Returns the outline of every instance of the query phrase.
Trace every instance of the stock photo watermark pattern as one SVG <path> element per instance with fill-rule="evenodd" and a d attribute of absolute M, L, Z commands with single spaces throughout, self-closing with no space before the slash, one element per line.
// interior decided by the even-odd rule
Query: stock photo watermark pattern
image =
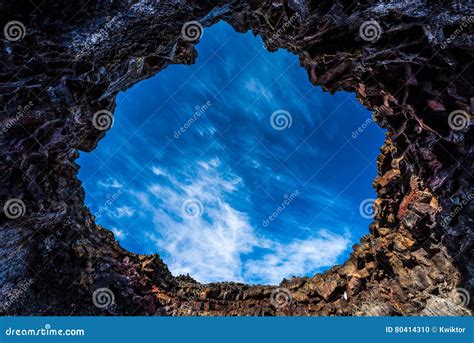
<path fill-rule="evenodd" d="M 213 82 L 199 80 L 196 74 L 191 74 L 189 83 L 180 84 L 184 99 L 194 93 L 201 95 L 190 106 L 179 103 L 177 95 L 172 94 L 173 108 L 162 108 L 163 100 L 155 102 L 164 123 L 159 126 L 163 136 L 168 137 L 171 131 L 175 140 L 160 142 L 156 138 L 160 131 L 155 131 L 152 136 L 146 136 L 146 130 L 154 131 L 152 123 L 145 118 L 146 125 L 137 136 L 163 148 L 151 164 L 131 160 L 129 165 L 142 165 L 144 170 L 150 169 L 154 178 L 153 183 L 145 186 L 152 193 L 136 205 L 133 199 L 138 190 L 127 187 L 129 193 L 106 208 L 105 201 L 95 204 L 90 200 L 95 219 L 105 227 L 110 226 L 117 239 L 126 247 L 132 240 L 137 241 L 136 221 L 144 228 L 154 225 L 143 220 L 144 214 L 141 206 L 155 208 L 150 215 L 172 229 L 155 233 L 153 229 L 142 233 L 157 243 L 164 260 L 180 261 L 170 268 L 178 268 L 177 274 L 186 272 L 202 281 L 203 268 L 196 268 L 202 257 L 212 270 L 205 278 L 210 281 L 245 280 L 263 283 L 276 283 L 284 277 L 290 277 L 287 265 L 297 264 L 300 259 L 298 249 L 303 249 L 308 239 L 328 254 L 320 258 L 315 249 L 311 248 L 312 254 L 302 257 L 310 269 L 320 268 L 344 253 L 344 245 L 349 246 L 348 230 L 341 228 L 332 234 L 330 227 L 342 226 L 339 218 L 335 224 L 320 224 L 318 219 L 326 220 L 325 212 L 334 213 L 334 207 L 343 207 L 338 200 L 342 196 L 323 194 L 329 190 L 321 189 L 313 201 L 311 193 L 293 186 L 307 183 L 323 174 L 321 169 L 331 161 L 333 154 L 328 148 L 326 163 L 306 166 L 306 176 L 297 177 L 297 164 L 289 169 L 285 159 L 293 155 L 316 154 L 315 143 L 298 137 L 308 122 L 308 114 L 293 106 L 277 108 L 274 112 L 260 112 L 263 121 L 256 121 L 248 109 L 228 106 L 219 92 L 209 88 Z M 257 182 L 250 180 L 244 167 L 247 158 L 257 165 L 259 157 L 252 157 L 253 151 L 274 160 L 275 168 L 281 167 L 295 185 L 272 194 L 264 183 L 274 176 L 255 173 L 262 179 Z M 271 266 L 259 277 L 259 270 L 264 268 L 263 261 L 268 258 L 284 259 L 285 248 L 289 244 L 288 251 L 295 250 L 294 256 L 282 265 Z M 245 88 L 252 92 L 257 87 L 254 67 L 236 74 L 245 79 L 252 78 Z M 216 56 L 212 63 L 203 55 L 204 66 L 198 64 L 198 71 L 205 67 L 226 67 L 221 56 Z M 241 254 L 254 249 L 269 244 L 268 254 L 263 256 L 252 251 L 253 263 Z M 300 204 L 310 201 L 320 210 L 312 214 L 301 215 Z M 222 81 L 222 92 L 235 86 L 219 76 L 227 72 L 223 69 L 210 75 Z M 117 130 L 120 138 L 129 135 L 128 129 L 114 127 L 107 136 L 111 140 Z M 185 160 L 187 164 L 171 166 L 160 161 L 168 154 L 171 160 Z M 298 225 L 302 216 L 306 217 L 308 225 L 301 225 L 301 232 L 294 234 L 288 228 Z M 251 201 L 261 207 L 255 214 L 240 206 Z M 302 139 L 301 147 L 283 147 L 287 139 Z M 240 140 L 235 146 L 243 150 L 224 149 L 222 142 Z M 371 138 L 379 128 L 364 126 L 368 134 L 361 141 Z M 350 124 L 347 136 L 361 123 L 358 119 Z M 245 190 L 245 185 L 263 183 L 254 190 Z M 260 65 L 268 63 L 268 57 L 262 57 L 257 69 L 264 70 Z M 310 95 L 311 87 L 305 91 L 316 102 L 320 94 Z M 368 167 L 365 161 L 360 161 L 360 173 Z M 282 231 L 284 235 L 280 241 L 271 237 Z M 192 220 L 195 227 L 191 233 L 186 223 Z M 244 263 L 244 272 L 239 272 L 234 266 Z M 293 78 L 293 71 L 281 81 L 288 84 L 288 78 Z M 261 139 L 266 133 L 273 141 L 265 142 Z M 215 255 L 225 256 L 223 262 L 215 259 Z M 224 113 L 230 119 L 218 122 Z M 347 174 L 347 186 L 354 178 Z M 135 113 L 131 103 L 127 113 Z M 119 171 L 119 167 L 109 166 L 109 170 Z M 118 180 L 113 183 L 126 184 L 126 180 Z M 200 45 L 213 36 L 207 35 Z M 253 56 L 252 49 L 248 49 L 249 58 Z M 265 242 L 265 236 L 270 236 L 270 243 Z M 196 135 L 202 142 L 200 147 L 196 140 Z M 341 101 L 353 102 L 341 96 Z M 271 199 L 258 199 L 268 195 Z M 244 123 L 254 123 L 245 128 Z M 291 149 L 280 155 L 283 149 Z M 242 200 L 230 200 L 231 196 Z M 164 211 L 157 209 L 160 203 Z M 284 175 L 274 175 L 279 178 L 283 179 Z M 121 208 L 130 210 L 117 212 Z M 335 145 L 336 154 L 340 147 Z M 149 111 L 156 111 L 151 105 Z M 338 111 L 338 105 L 331 111 Z M 238 44 L 237 36 L 233 43 Z M 217 54 L 211 52 L 211 58 Z M 322 132 L 325 128 L 316 128 Z M 309 137 L 319 138 L 315 134 Z M 168 79 L 160 82 L 168 83 Z M 223 275 L 231 275 L 225 279 Z"/>
<path fill-rule="evenodd" d="M 199 200 L 195 199 L 187 199 L 182 205 L 182 206 L 181 210 L 184 217 L 193 218 L 200 217 L 203 213 L 203 209 L 204 211 L 203 205 Z"/>
<path fill-rule="evenodd" d="M 53 328 L 51 324 L 46 324 L 42 327 L 38 328 L 30 328 L 24 329 L 14 328 L 10 327 L 5 330 L 5 335 L 9 337 L 15 337 L 15 336 L 19 337 L 23 336 L 38 337 L 47 337 L 70 336 L 85 336 L 86 333 L 84 329 L 74 328 L 76 329 L 59 329 Z"/>
<path fill-rule="evenodd" d="M 449 126 L 452 130 L 458 131 L 463 130 L 469 127 L 471 123 L 472 118 L 466 111 L 460 110 L 456 110 L 452 112 L 451 112 L 448 118 L 448 122 Z"/>
<path fill-rule="evenodd" d="M 378 212 L 378 208 L 376 205 L 376 199 L 370 198 L 371 199 L 366 199 L 361 202 L 359 206 L 359 211 L 360 215 L 364 218 L 369 219 L 373 218 Z"/>
<path fill-rule="evenodd" d="M 115 208 L 113 206 L 116 201 L 125 193 L 121 190 L 123 189 L 119 189 L 113 193 L 112 194 L 107 196 L 107 200 L 99 207 L 98 211 L 94 213 L 93 218 L 94 216 L 94 220 L 99 220 L 100 217 L 109 213 Z"/>
<path fill-rule="evenodd" d="M 3 207 L 3 211 L 5 216 L 10 219 L 17 219 L 25 215 L 26 211 L 26 206 L 22 199 L 16 198 L 12 198 L 7 200 Z"/>
<path fill-rule="evenodd" d="M 25 26 L 22 22 L 18 21 L 14 20 L 16 21 L 11 21 L 5 24 L 4 29 L 4 35 L 7 40 L 11 42 L 14 42 L 22 40 L 25 36 L 26 34 L 26 30 Z"/>
<path fill-rule="evenodd" d="M 282 308 L 286 307 L 290 305 L 292 301 L 292 296 L 289 290 L 285 288 L 275 288 L 277 289 L 273 290 L 270 296 L 270 303 L 276 308 Z"/>
<path fill-rule="evenodd" d="M 108 308 L 114 305 L 115 300 L 115 296 L 113 292 L 108 288 L 103 287 L 105 288 L 99 288 L 94 291 L 92 295 L 92 299 L 93 303 L 97 308 L 101 309 Z"/>
<path fill-rule="evenodd" d="M 8 120 L 6 124 L 3 127 L 1 133 L 4 134 L 8 132 L 18 121 L 27 114 L 34 105 L 33 101 L 29 101 L 26 105 L 22 106 L 18 106 L 16 114 L 12 119 Z"/>
<path fill-rule="evenodd" d="M 463 306 L 467 306 L 469 305 L 471 301 L 471 297 L 469 291 L 463 288 L 456 288 L 455 293 L 455 300 L 456 304 Z"/>
<path fill-rule="evenodd" d="M 281 27 L 266 41 L 264 43 L 264 48 L 268 49 L 269 45 L 270 45 L 274 44 L 276 40 L 278 40 L 283 33 L 289 28 L 294 25 L 295 25 L 298 20 L 301 20 L 300 15 L 299 13 L 295 13 L 294 15 L 289 18 L 289 20 L 285 21 Z"/>
<path fill-rule="evenodd" d="M 206 113 L 206 112 L 212 105 L 211 101 L 207 101 L 204 105 L 196 105 L 194 114 L 177 130 L 176 131 L 175 130 L 173 135 L 175 139 L 179 139 L 189 128 L 193 126 L 193 125 L 200 117 Z"/>
<path fill-rule="evenodd" d="M 474 15 L 470 15 L 472 16 L 464 17 L 459 26 L 454 32 L 441 43 L 441 49 L 445 49 L 458 37 L 470 27 L 474 21 Z"/>
<path fill-rule="evenodd" d="M 290 194 L 284 194 L 283 199 L 284 197 L 284 201 L 272 212 L 272 214 L 262 221 L 262 227 L 266 227 L 278 217 L 300 194 L 300 192 L 298 189 L 296 190 Z"/>
<path fill-rule="evenodd" d="M 360 37 L 361 38 L 366 41 L 373 43 L 377 41 L 381 36 L 382 34 L 382 30 L 380 24 L 376 21 L 372 19 L 373 20 L 366 21 L 362 23 L 359 29 L 359 33 Z"/>
<path fill-rule="evenodd" d="M 293 121 L 292 115 L 287 111 L 285 110 L 278 110 L 274 112 L 273 112 L 270 117 L 270 123 L 272 128 L 279 131 L 291 128 Z"/>
<path fill-rule="evenodd" d="M 101 110 L 94 113 L 92 120 L 93 127 L 100 131 L 104 131 L 109 129 L 113 126 L 114 120 L 113 114 L 109 111 L 105 110 Z"/>
<path fill-rule="evenodd" d="M 12 306 L 21 302 L 24 294 L 26 294 L 29 289 L 34 283 L 33 279 L 29 279 L 23 281 L 12 289 L 4 292 L 5 300 L 0 305 L 0 310 L 6 312 Z"/>
<path fill-rule="evenodd" d="M 441 225 L 446 228 L 452 220 L 461 213 L 461 211 L 465 208 L 471 203 L 474 198 L 474 193 L 470 193 L 466 198 L 462 198 L 451 212 L 448 213 L 448 215 L 443 217 L 441 221 Z"/>
<path fill-rule="evenodd" d="M 201 24 L 197 21 L 189 21 L 191 22 L 186 22 L 183 26 L 181 32 L 181 37 L 185 40 L 189 42 L 197 42 L 202 37 L 204 30 Z"/>
<path fill-rule="evenodd" d="M 373 119 L 371 118 L 367 118 L 367 120 L 360 125 L 356 130 L 352 131 L 351 137 L 354 139 L 357 139 L 369 126 L 373 123 Z"/>

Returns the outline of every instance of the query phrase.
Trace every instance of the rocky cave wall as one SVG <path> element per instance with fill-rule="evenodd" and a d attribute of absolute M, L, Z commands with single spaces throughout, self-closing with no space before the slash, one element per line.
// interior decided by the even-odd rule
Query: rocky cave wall
<path fill-rule="evenodd" d="M 472 3 L 467 1 L 305 1 L 301 0 L 241 1 L 89 1 L 1 1 L 0 22 L 20 21 L 27 30 L 19 40 L 2 39 L 0 74 L 1 121 L 0 144 L 0 203 L 4 211 L 0 217 L 0 313 L 11 315 L 394 315 L 470 315 L 474 306 L 465 299 L 473 290 L 473 253 L 472 118 L 474 103 L 472 87 L 473 69 Z M 182 38 L 181 29 L 186 22 L 198 21 L 205 27 L 223 19 L 240 32 L 250 31 L 263 37 L 270 52 L 283 47 L 298 56 L 312 83 L 332 92 L 343 90 L 355 92 L 359 100 L 374 113 L 375 120 L 389 132 L 377 162 L 379 175 L 373 182 L 378 194 L 375 217 L 368 236 L 363 237 L 346 263 L 311 277 L 294 277 L 278 286 L 249 286 L 231 282 L 202 285 L 188 276 L 173 277 L 158 255 L 136 255 L 120 247 L 109 230 L 98 226 L 84 203 L 84 191 L 76 175 L 78 151 L 92 151 L 105 133 L 92 126 L 93 114 L 101 110 L 114 111 L 116 94 L 174 63 L 190 64 L 197 58 L 193 43 Z M 360 27 L 365 21 L 376 21 L 380 27 L 379 38 L 372 40 L 361 39 Z M 107 306 L 94 305 L 93 292 L 105 288 L 112 292 L 114 301 Z M 19 217 L 12 219 L 6 205 L 12 199 L 21 199 Z M 450 125 L 452 111 L 463 114 L 464 122 Z"/>

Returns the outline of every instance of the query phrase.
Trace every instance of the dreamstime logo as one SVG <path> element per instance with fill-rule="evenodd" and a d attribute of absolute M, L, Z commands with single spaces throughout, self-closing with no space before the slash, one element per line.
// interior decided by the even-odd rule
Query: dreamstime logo
<path fill-rule="evenodd" d="M 250 313 L 249 315 L 252 316 L 273 316 L 275 315 L 275 311 L 273 308 L 266 306 L 262 307 L 260 306 L 256 306 Z"/>
<path fill-rule="evenodd" d="M 374 122 L 373 121 L 372 118 L 367 118 L 367 120 L 359 126 L 356 130 L 352 132 L 352 135 L 351 135 L 353 139 L 356 139 L 359 135 L 363 133 L 367 127 L 369 127 L 370 124 Z"/>
<path fill-rule="evenodd" d="M 288 111 L 284 110 L 278 110 L 274 112 L 273 112 L 270 118 L 270 123 L 273 129 L 278 130 L 283 130 L 291 127 L 292 123 L 292 117 L 290 113 Z"/>
<path fill-rule="evenodd" d="M 390 115 L 394 112 L 390 109 L 390 107 L 383 105 L 379 106 L 376 106 L 374 110 L 375 114 L 382 116 L 385 116 Z"/>
<path fill-rule="evenodd" d="M 9 41 L 18 41 L 24 38 L 24 37 L 26 33 L 26 29 L 22 22 L 18 21 L 9 21 L 4 27 L 4 34 L 5 38 Z"/>
<path fill-rule="evenodd" d="M 274 43 L 276 39 L 278 39 L 288 28 L 294 24 L 294 22 L 301 16 L 297 13 L 296 13 L 287 21 L 283 24 L 281 28 L 276 31 L 266 43 L 264 43 L 264 48 L 268 48 L 268 45 Z"/>
<path fill-rule="evenodd" d="M 29 279 L 25 281 L 24 281 L 19 284 L 17 288 L 4 292 L 6 299 L 5 303 L 0 304 L 0 309 L 2 309 L 6 311 L 25 294 L 28 290 L 33 284 L 33 279 Z"/>
<path fill-rule="evenodd" d="M 465 19 L 461 22 L 459 27 L 447 38 L 441 43 L 441 49 L 446 49 L 449 44 L 451 43 L 459 36 L 464 32 L 464 29 L 471 25 L 474 21 L 474 16 L 468 16 L 470 17 L 463 18 Z"/>
<path fill-rule="evenodd" d="M 197 105 L 195 107 L 195 111 L 194 113 L 178 130 L 174 132 L 174 137 L 175 139 L 179 139 L 181 135 L 185 133 L 212 105 L 211 101 L 207 101 L 204 105 L 201 106 Z"/>
<path fill-rule="evenodd" d="M 28 329 L 22 328 L 21 329 L 9 327 L 9 328 L 5 330 L 5 335 L 8 336 L 25 337 L 42 336 L 46 336 L 50 337 L 55 336 L 85 336 L 85 329 L 58 329 L 52 328 L 51 324 L 48 323 L 43 326 L 45 327 L 35 328 L 30 326 Z"/>
<path fill-rule="evenodd" d="M 455 218 L 474 198 L 474 193 L 470 193 L 467 197 L 462 199 L 459 203 L 459 205 L 454 208 L 446 217 L 442 218 L 441 222 L 441 226 L 443 227 L 447 227 L 453 218 Z"/>
<path fill-rule="evenodd" d="M 263 227 L 266 227 L 278 217 L 300 194 L 300 191 L 297 189 L 292 193 L 290 195 L 286 194 L 283 196 L 284 200 L 281 204 L 281 205 L 276 208 L 271 215 L 262 222 Z"/>
<path fill-rule="evenodd" d="M 273 290 L 270 297 L 270 303 L 276 308 L 282 308 L 286 307 L 292 302 L 292 298 L 291 294 L 289 290 L 285 288 L 278 288 L 274 290 Z"/>
<path fill-rule="evenodd" d="M 188 302 L 183 303 L 180 307 L 180 310 L 184 311 L 187 314 L 185 315 L 189 315 L 191 314 L 193 310 L 193 306 Z"/>
<path fill-rule="evenodd" d="M 369 42 L 375 42 L 380 38 L 382 31 L 382 30 L 378 22 L 374 20 L 370 20 L 362 23 L 359 29 L 359 34 L 362 39 Z"/>
<path fill-rule="evenodd" d="M 114 293 L 108 288 L 97 288 L 93 293 L 92 299 L 95 306 L 102 309 L 103 308 L 107 308 L 113 305 L 115 300 L 114 295 Z"/>
<path fill-rule="evenodd" d="M 195 42 L 199 40 L 202 37 L 203 33 L 203 28 L 201 24 L 199 22 L 195 21 L 189 21 L 191 22 L 186 22 L 183 26 L 181 31 L 181 35 L 183 39 L 189 42 Z"/>
<path fill-rule="evenodd" d="M 183 204 L 181 209 L 184 216 L 191 218 L 195 218 L 201 216 L 203 212 L 203 206 L 201 202 L 199 200 L 195 199 L 187 199 Z"/>
<path fill-rule="evenodd" d="M 378 212 L 378 208 L 375 205 L 375 199 L 373 199 L 369 198 L 362 201 L 359 206 L 359 212 L 362 217 L 366 219 L 370 219 L 374 217 Z"/>
<path fill-rule="evenodd" d="M 30 110 L 33 105 L 33 101 L 29 101 L 25 106 L 21 106 L 21 105 L 17 107 L 17 111 L 15 117 L 14 117 L 7 121 L 5 125 L 2 130 L 2 133 L 5 133 L 12 127 Z"/>
<path fill-rule="evenodd" d="M 115 16 L 96 32 L 87 37 L 85 41 L 77 54 L 77 57 L 81 57 L 92 53 L 97 46 L 110 39 L 115 34 L 124 27 L 122 20 L 123 14 L 119 13 Z"/>
<path fill-rule="evenodd" d="M 457 305 L 464 306 L 468 306 L 470 303 L 470 295 L 468 291 L 466 289 L 462 288 L 456 288 L 455 293 L 454 300 Z"/>
<path fill-rule="evenodd" d="M 368 316 L 372 317 L 379 316 L 383 316 L 387 314 L 388 309 L 387 305 L 381 302 L 376 301 L 372 300 L 369 300 L 369 302 L 364 303 L 358 307 L 354 309 L 356 317 L 357 316 Z"/>
<path fill-rule="evenodd" d="M 113 114 L 109 111 L 105 110 L 101 110 L 96 112 L 93 116 L 92 121 L 93 126 L 98 130 L 102 131 L 110 129 L 113 125 L 114 120 L 113 119 Z"/>
<path fill-rule="evenodd" d="M 456 110 L 452 112 L 451 112 L 448 118 L 448 123 L 451 129 L 454 130 L 463 130 L 469 126 L 470 122 L 470 117 L 468 113 L 462 110 Z"/>
<path fill-rule="evenodd" d="M 7 200 L 3 208 L 5 216 L 10 219 L 17 219 L 21 217 L 25 214 L 26 210 L 26 208 L 25 204 L 21 199 L 17 198 L 13 198 L 8 200 Z"/>
<path fill-rule="evenodd" d="M 121 189 L 118 190 L 118 191 L 114 193 L 110 196 L 108 198 L 104 203 L 99 209 L 93 216 L 94 220 L 97 220 L 100 216 L 101 218 L 102 214 L 106 213 L 111 210 L 109 210 L 109 206 L 111 206 L 123 193 Z"/>

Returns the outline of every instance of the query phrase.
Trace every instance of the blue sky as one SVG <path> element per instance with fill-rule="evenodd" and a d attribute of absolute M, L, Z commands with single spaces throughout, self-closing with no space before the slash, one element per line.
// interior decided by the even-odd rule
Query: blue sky
<path fill-rule="evenodd" d="M 79 176 L 86 190 L 86 203 L 97 218 L 97 223 L 112 230 L 122 246 L 136 253 L 159 253 L 175 275 L 188 273 L 201 282 L 236 281 L 251 283 L 277 284 L 285 277 L 311 275 L 344 261 L 354 244 L 367 232 L 371 219 L 359 213 L 359 204 L 376 196 L 371 184 L 376 174 L 376 159 L 385 133 L 371 121 L 371 114 L 349 93 L 328 94 L 311 85 L 297 57 L 283 50 L 274 53 L 266 52 L 260 38 L 235 32 L 229 25 L 221 22 L 205 30 L 197 49 L 199 57 L 193 66 L 172 65 L 154 77 L 143 81 L 118 95 L 114 124 L 93 153 L 81 153 Z"/>

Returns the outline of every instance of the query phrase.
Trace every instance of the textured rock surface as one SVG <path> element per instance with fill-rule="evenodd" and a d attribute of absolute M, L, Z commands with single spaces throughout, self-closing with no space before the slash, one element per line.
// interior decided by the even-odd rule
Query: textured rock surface
<path fill-rule="evenodd" d="M 81 2 L 31 1 L 1 1 L 1 24 L 17 19 L 26 26 L 26 35 L 19 41 L 2 40 L 0 75 L 1 120 L 0 153 L 0 205 L 15 197 L 24 201 L 26 211 L 18 220 L 0 216 L 1 304 L 0 313 L 16 315 L 126 315 L 469 315 L 473 307 L 461 298 L 471 293 L 474 281 L 473 231 L 472 128 L 468 125 L 459 131 L 448 126 L 448 115 L 456 109 L 472 116 L 474 109 L 472 24 L 472 6 L 469 2 L 445 1 L 443 5 L 424 1 L 359 2 L 274 0 L 270 1 L 166 1 L 144 3 L 99 1 Z M 362 103 L 374 113 L 374 119 L 389 132 L 378 161 L 379 175 L 374 182 L 378 195 L 376 215 L 368 236 L 362 238 L 347 262 L 322 274 L 282 281 L 280 288 L 229 283 L 201 285 L 188 276 L 173 277 L 159 256 L 136 255 L 121 248 L 109 231 L 96 225 L 84 203 L 84 192 L 76 176 L 78 151 L 92 151 L 105 133 L 92 127 L 92 116 L 99 110 L 114 110 L 116 93 L 174 63 L 192 63 L 197 58 L 193 45 L 180 37 L 182 24 L 196 19 L 205 27 L 221 19 L 227 20 L 238 32 L 250 30 L 264 38 L 270 51 L 282 46 L 298 56 L 312 83 L 332 92 L 339 90 L 355 92 Z M 371 18 L 379 23 L 383 33 L 374 43 L 361 39 L 358 27 Z M 114 293 L 114 303 L 105 309 L 95 306 L 91 297 L 94 291 L 105 286 Z"/>

